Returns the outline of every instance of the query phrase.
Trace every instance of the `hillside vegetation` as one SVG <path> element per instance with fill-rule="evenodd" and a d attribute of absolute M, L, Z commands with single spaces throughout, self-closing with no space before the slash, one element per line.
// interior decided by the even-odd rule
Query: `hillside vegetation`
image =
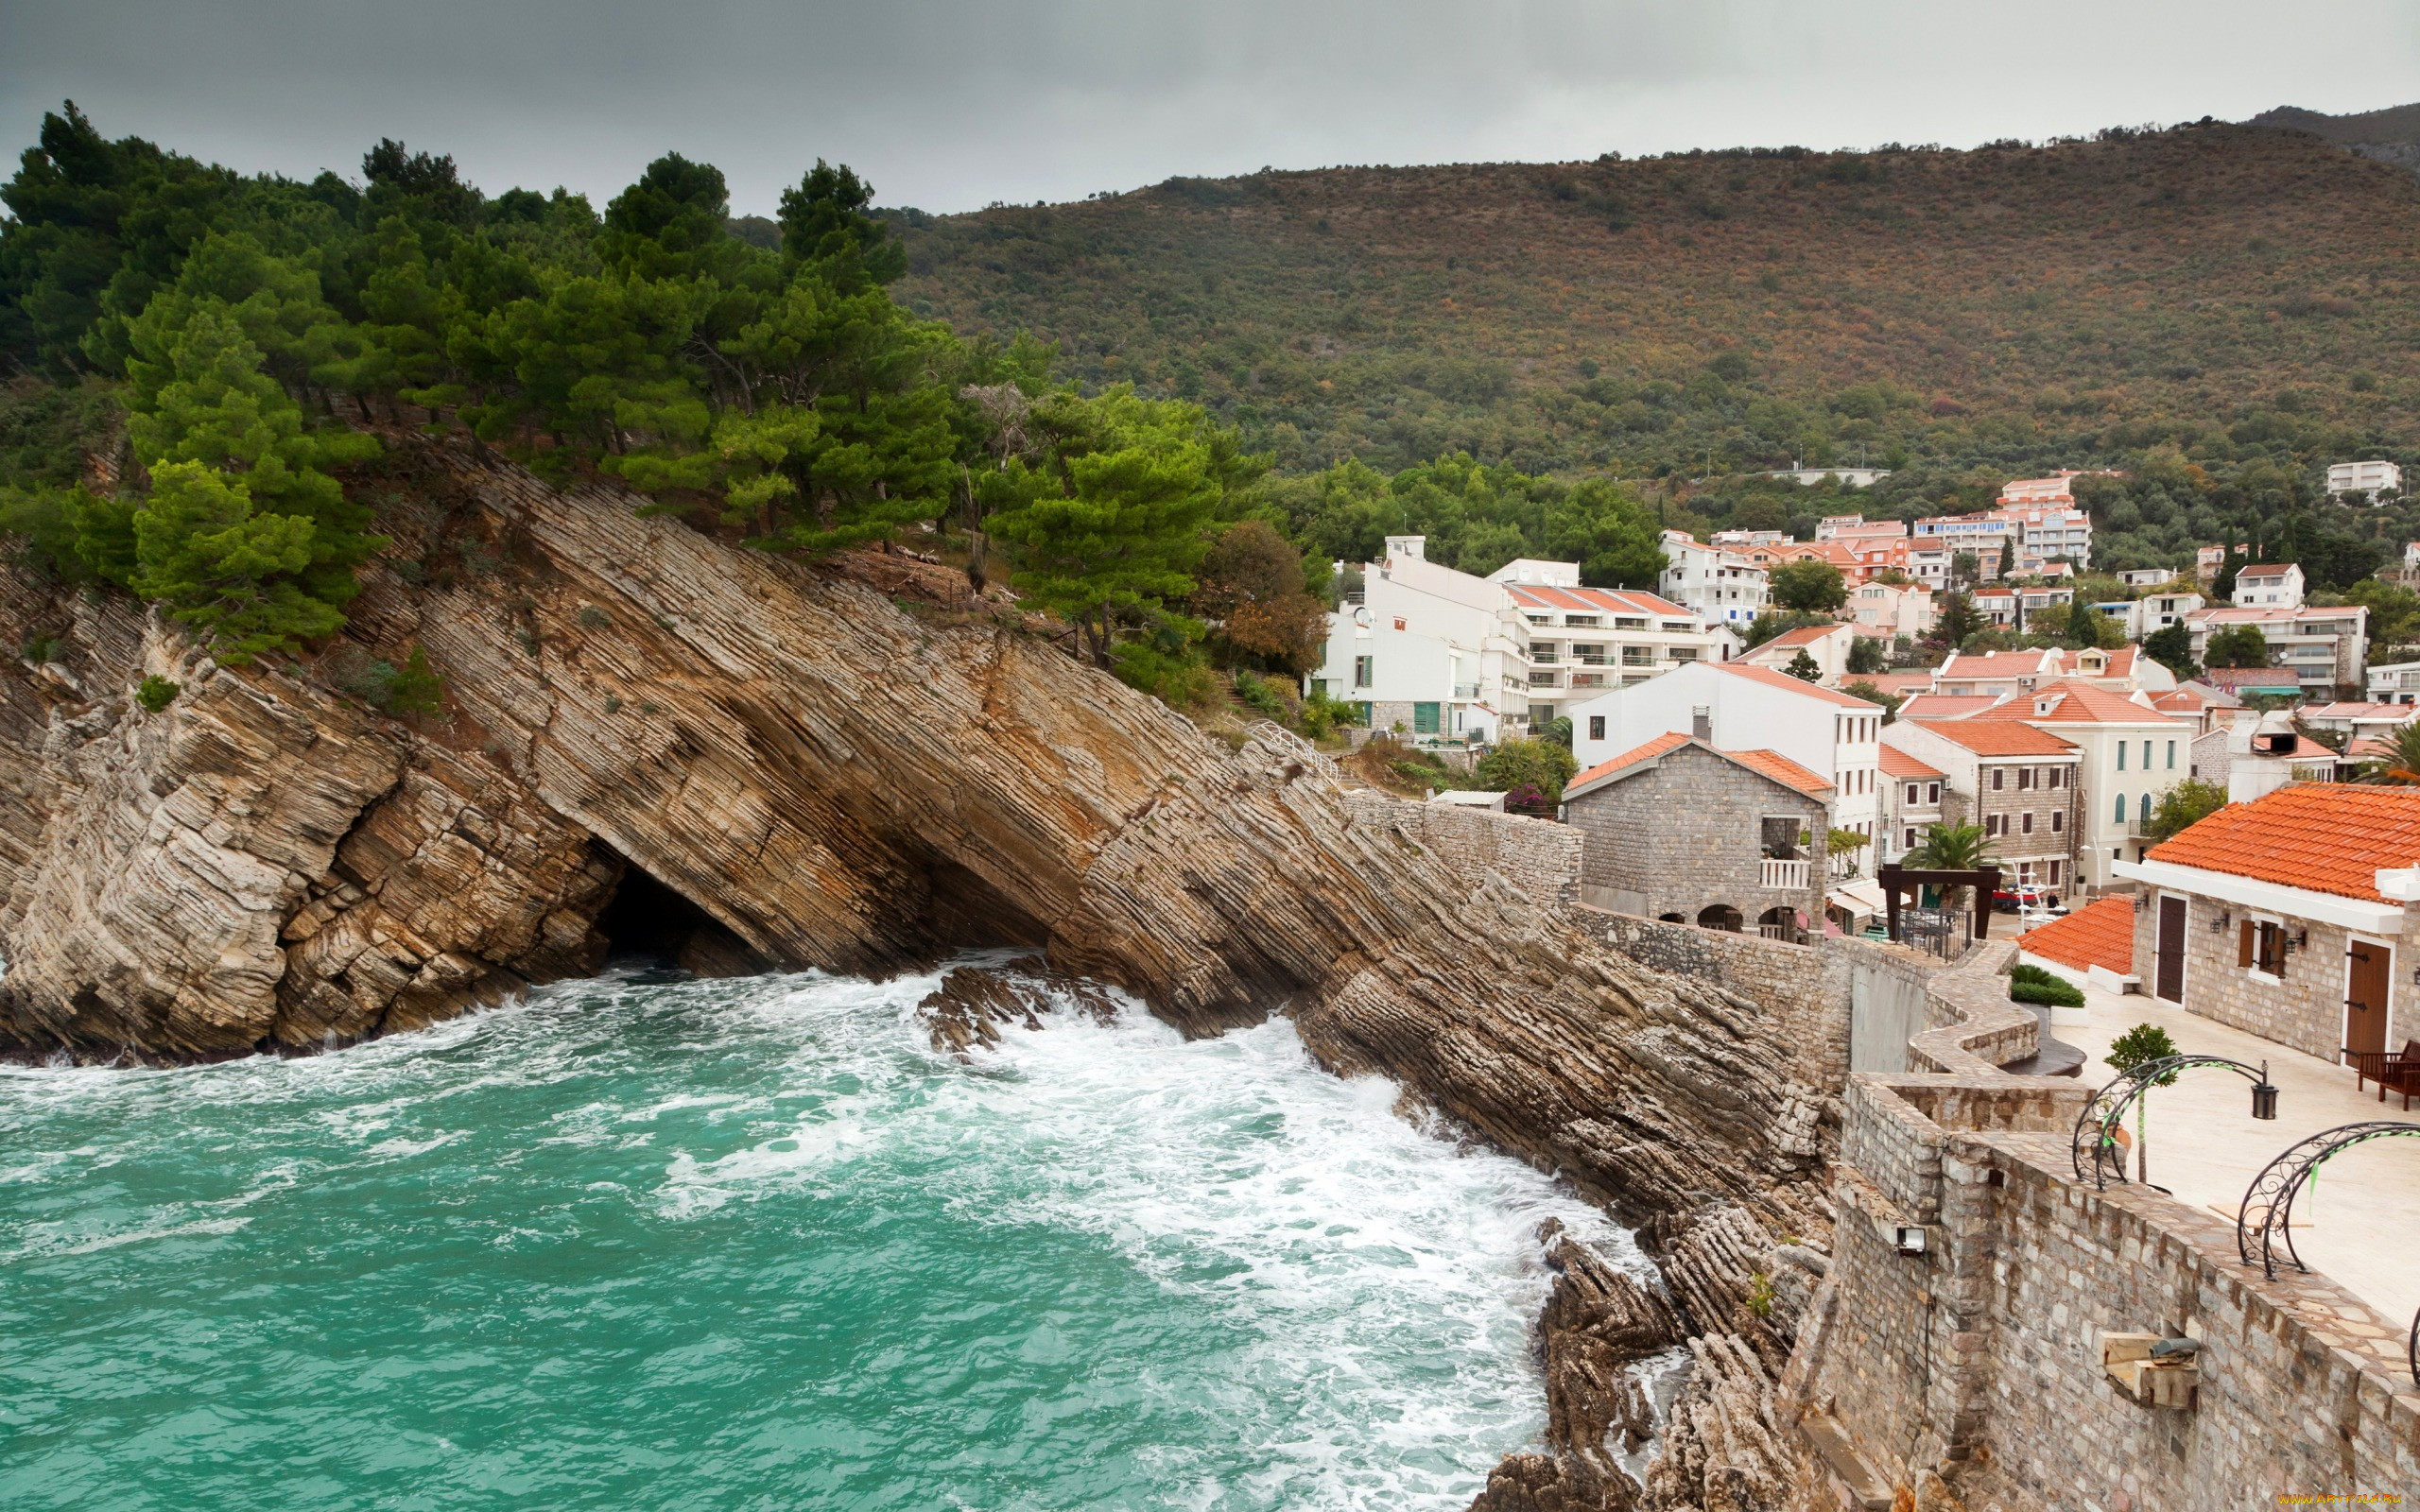
<path fill-rule="evenodd" d="M 2325 451 L 2403 453 L 2420 433 L 2420 179 L 2299 132 L 2220 125 L 2040 146 L 1821 154 L 1790 148 L 1575 163 L 1334 169 L 1185 180 L 1080 203 L 937 217 L 897 212 L 911 263 L 898 297 L 963 332 L 1028 332 L 1058 342 L 1075 377 L 1200 400 L 1293 471 L 1355 456 L 1390 471 L 1461 450 L 1534 473 L 1698 474 L 1838 460 L 2006 471 L 2116 458 L 2163 443 L 2219 466 L 2248 454 L 2300 464 Z"/>

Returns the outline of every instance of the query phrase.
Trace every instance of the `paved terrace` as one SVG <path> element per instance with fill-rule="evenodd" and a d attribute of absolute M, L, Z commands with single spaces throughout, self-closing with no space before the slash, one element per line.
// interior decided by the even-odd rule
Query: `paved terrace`
<path fill-rule="evenodd" d="M 2059 1025 L 2051 1032 L 2088 1053 L 2082 1082 L 2097 1088 L 2114 1075 L 2103 1058 L 2112 1041 L 2139 1022 L 2165 1028 L 2182 1053 L 2219 1055 L 2256 1065 L 2266 1059 L 2280 1095 L 2276 1121 L 2257 1123 L 2250 1117 L 2249 1081 L 2221 1067 L 2187 1072 L 2177 1084 L 2147 1094 L 2149 1179 L 2187 1204 L 2233 1222 L 2246 1188 L 2267 1162 L 2298 1139 L 2340 1125 L 2386 1119 L 2420 1123 L 2420 1101 L 2407 1114 L 2395 1095 L 2379 1104 L 2375 1084 L 2357 1095 L 2353 1072 L 2151 998 L 2085 989 L 2089 1025 Z M 2420 1307 L 2420 1137 L 2395 1137 L 2355 1147 L 2322 1166 L 2317 1190 L 2297 1199 L 2294 1242 L 2304 1261 L 2390 1317 L 2409 1321 Z"/>

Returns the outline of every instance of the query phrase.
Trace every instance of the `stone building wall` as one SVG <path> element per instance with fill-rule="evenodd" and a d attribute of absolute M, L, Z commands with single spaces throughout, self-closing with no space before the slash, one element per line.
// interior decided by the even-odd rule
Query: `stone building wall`
<path fill-rule="evenodd" d="M 1500 876 L 1530 897 L 1544 911 L 1557 914 L 1578 903 L 1582 839 L 1575 830 L 1554 821 L 1486 810 L 1403 799 L 1367 788 L 1344 795 L 1355 822 L 1391 827 L 1404 838 L 1442 856 L 1455 873 L 1476 884 L 1490 872 Z"/>
<path fill-rule="evenodd" d="M 2248 910 L 2198 896 L 2190 899 L 2185 934 L 2186 951 L 2183 1005 L 2189 1011 L 2332 1062 L 2340 1058 L 2344 1030 L 2348 944 L 2354 933 L 2342 926 L 2290 918 L 2290 927 L 2308 930 L 2308 945 L 2288 954 L 2282 981 L 2265 981 L 2239 965 L 2238 925 Z M 2398 941 L 2389 973 L 2391 1012 L 2389 1050 L 2398 1049 L 2406 1039 L 2420 1039 L 2420 989 L 2414 988 L 2408 970 L 2420 962 L 2420 930 L 2408 929 Z M 2135 968 L 2148 991 L 2156 991 L 2157 889 L 2151 890 L 2152 902 L 2135 917 Z M 2222 910 L 2229 916 L 2228 928 L 2217 933 L 2210 925 Z"/>
<path fill-rule="evenodd" d="M 1565 821 L 1584 837 L 1581 896 L 1593 903 L 1651 918 L 1673 914 L 1693 924 L 1707 907 L 1726 904 L 1737 910 L 1750 932 L 1766 910 L 1779 906 L 1804 913 L 1811 924 L 1821 921 L 1826 866 L 1819 852 L 1810 863 L 1807 887 L 1788 891 L 1765 889 L 1761 884 L 1763 818 L 1789 816 L 1813 837 L 1826 833 L 1828 814 L 1821 802 L 1697 747 L 1685 745 L 1663 756 L 1654 768 L 1596 789 L 1566 804 Z"/>

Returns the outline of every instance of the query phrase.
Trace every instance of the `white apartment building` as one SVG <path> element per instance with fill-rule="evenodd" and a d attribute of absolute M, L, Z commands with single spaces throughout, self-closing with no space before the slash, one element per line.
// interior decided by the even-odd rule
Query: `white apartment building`
<path fill-rule="evenodd" d="M 1661 539 L 1667 564 L 1659 579 L 1660 596 L 1689 610 L 1710 626 L 1722 625 L 1744 628 L 1770 604 L 1770 573 L 1733 551 L 1700 542 L 1682 530 L 1666 530 Z"/>
<path fill-rule="evenodd" d="M 2367 668 L 2367 694 L 2369 701 L 2375 704 L 2412 705 L 2420 702 L 2420 660 L 2374 665 Z"/>
<path fill-rule="evenodd" d="M 1399 724 L 1415 741 L 1493 741 L 1526 728 L 1529 705 L 1529 626 L 1502 584 L 1426 561 L 1424 536 L 1387 537 L 1387 559 L 1364 566 L 1361 600 L 1330 616 L 1329 635 L 1322 664 L 1308 679 L 1312 691 L 1366 707 L 1371 727 L 1386 731 Z"/>
<path fill-rule="evenodd" d="M 2366 671 L 2366 608 L 2359 606 L 2313 607 L 2215 607 L 2204 608 L 2187 618 L 2194 658 L 2206 663 L 2208 638 L 2213 631 L 2247 624 L 2258 626 L 2264 635 L 2272 666 L 2291 669 L 2305 696 L 2328 701 L 2338 686 L 2363 684 Z"/>
<path fill-rule="evenodd" d="M 2400 491 L 2401 472 L 2397 464 L 2383 459 L 2332 463 L 2326 472 L 2326 492 L 2332 496 L 2360 493 L 2370 495 L 2374 502 L 2381 491 Z"/>
<path fill-rule="evenodd" d="M 1860 515 L 1825 516 L 1818 523 L 1814 536 L 1815 541 L 1839 541 L 1845 544 L 1863 541 L 1906 539 L 1910 533 L 1905 522 L 1894 520 L 1869 521 Z"/>
<path fill-rule="evenodd" d="M 2020 557 L 2043 559 L 2067 558 L 2079 566 L 2089 566 L 2092 528 L 2088 512 L 2071 506 L 2025 504 L 2006 507 L 1988 513 L 2018 528 L 2017 552 Z"/>
<path fill-rule="evenodd" d="M 2195 611 L 2204 607 L 2204 598 L 2198 593 L 2179 592 L 2150 594 L 2134 602 L 2140 606 L 2137 617 L 2139 630 L 2134 638 L 2140 639 L 2160 630 L 2184 622 Z"/>
<path fill-rule="evenodd" d="M 1585 588 L 1571 586 L 1507 582 L 1503 584 L 1514 607 L 1530 626 L 1527 721 L 1532 730 L 1542 730 L 1574 702 L 1592 698 L 1608 689 L 1633 685 L 1682 665 L 1722 659 L 1724 648 L 1691 611 L 1646 592 Z"/>
<path fill-rule="evenodd" d="M 2231 602 L 2241 607 L 2300 607 L 2305 601 L 2305 576 L 2299 564 L 2254 564 L 2238 569 Z"/>
<path fill-rule="evenodd" d="M 1667 733 L 1694 730 L 1701 714 L 1709 722 L 1708 743 L 1720 751 L 1770 749 L 1820 775 L 1834 787 L 1832 826 L 1874 836 L 1878 833 L 1878 770 L 1883 708 L 1767 668 L 1736 662 L 1694 664 L 1573 706 L 1574 751 L 1582 771 Z"/>
<path fill-rule="evenodd" d="M 1760 546 L 1777 546 L 1789 542 L 1787 532 L 1776 530 L 1756 530 L 1734 529 L 1716 532 L 1708 539 L 1711 544 L 1737 549 Z"/>
<path fill-rule="evenodd" d="M 2174 569 L 2166 567 L 2152 567 L 2121 571 L 2117 575 L 2120 581 L 2136 588 L 2158 587 L 2173 581 L 2177 576 Z"/>

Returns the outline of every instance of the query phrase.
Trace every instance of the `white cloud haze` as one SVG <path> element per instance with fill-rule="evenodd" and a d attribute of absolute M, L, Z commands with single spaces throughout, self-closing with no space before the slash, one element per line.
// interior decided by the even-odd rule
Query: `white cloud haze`
<path fill-rule="evenodd" d="M 2284 103 L 2340 112 L 2420 100 L 2420 9 L 2404 0 L 2046 0 L 2027 5 L 1907 0 L 1285 0 L 1185 5 L 1110 0 L 13 0 L 0 10 L 0 122 L 11 153 L 32 141 L 42 112 L 72 96 L 108 135 L 136 134 L 249 171 L 357 173 L 362 152 L 381 135 L 452 155 L 483 188 L 571 186 L 602 202 L 666 149 L 716 163 L 730 176 L 735 208 L 764 212 L 816 156 L 852 163 L 877 184 L 881 202 L 947 211 L 1134 187 L 1170 176 L 1345 163 L 1564 159 L 1735 145 L 1848 146 L 2076 134 L 2107 125 L 2250 114 Z"/>

